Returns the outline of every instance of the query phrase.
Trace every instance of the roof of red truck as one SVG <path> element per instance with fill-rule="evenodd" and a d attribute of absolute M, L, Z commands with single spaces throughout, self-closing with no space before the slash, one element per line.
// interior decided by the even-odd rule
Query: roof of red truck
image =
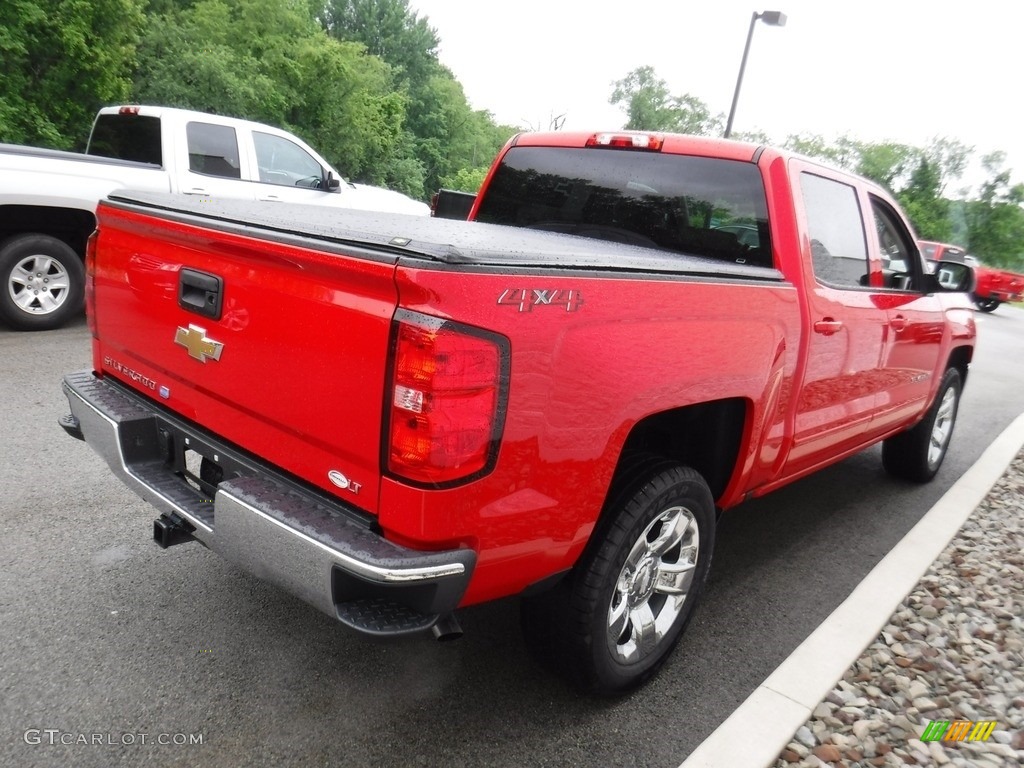
<path fill-rule="evenodd" d="M 643 148 L 675 154 L 706 156 L 750 162 L 761 147 L 751 143 L 689 135 L 661 132 L 615 130 L 611 131 L 566 131 L 521 133 L 512 140 L 516 146 L 598 147 L 622 145 L 617 142 L 633 141 L 636 148 Z M 648 142 L 647 147 L 642 147 L 635 142 Z"/>

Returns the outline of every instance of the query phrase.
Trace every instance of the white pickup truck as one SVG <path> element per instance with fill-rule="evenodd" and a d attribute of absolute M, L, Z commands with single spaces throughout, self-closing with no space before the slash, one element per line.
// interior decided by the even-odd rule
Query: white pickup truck
<path fill-rule="evenodd" d="M 84 154 L 0 144 L 0 319 L 19 330 L 55 329 L 81 310 L 84 294 L 84 257 L 86 242 L 95 227 L 95 206 L 114 189 L 127 188 L 223 198 L 306 203 L 342 209 L 376 210 L 427 216 L 430 207 L 395 191 L 348 182 L 307 144 L 285 131 L 263 124 L 187 110 L 149 106 L 114 106 L 99 110 Z M 334 218 L 325 214 L 325 224 Z"/>

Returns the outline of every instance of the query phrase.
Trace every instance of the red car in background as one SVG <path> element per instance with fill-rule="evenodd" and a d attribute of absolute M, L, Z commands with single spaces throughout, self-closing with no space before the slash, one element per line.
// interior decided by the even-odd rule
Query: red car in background
<path fill-rule="evenodd" d="M 976 275 L 976 285 L 972 298 L 977 308 L 984 312 L 992 312 L 1002 303 L 1008 301 L 1021 301 L 1024 296 L 1024 275 L 1004 270 L 984 266 L 977 258 L 968 254 L 960 247 L 948 244 L 926 241 L 919 241 L 919 246 L 925 259 L 932 261 L 944 260 L 965 263 L 974 268 Z"/>

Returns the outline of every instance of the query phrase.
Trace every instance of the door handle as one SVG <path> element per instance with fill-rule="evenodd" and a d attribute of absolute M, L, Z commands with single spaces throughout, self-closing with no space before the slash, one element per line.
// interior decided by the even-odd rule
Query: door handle
<path fill-rule="evenodd" d="M 178 302 L 179 306 L 187 311 L 217 320 L 221 318 L 223 298 L 223 279 L 219 276 L 184 267 L 179 271 Z"/>
<path fill-rule="evenodd" d="M 842 321 L 827 317 L 815 322 L 813 326 L 814 331 L 823 335 L 829 336 L 838 332 L 842 329 L 843 325 Z"/>
<path fill-rule="evenodd" d="M 908 326 L 908 322 L 907 318 L 901 315 L 898 315 L 890 319 L 890 325 L 896 332 L 903 331 Z"/>

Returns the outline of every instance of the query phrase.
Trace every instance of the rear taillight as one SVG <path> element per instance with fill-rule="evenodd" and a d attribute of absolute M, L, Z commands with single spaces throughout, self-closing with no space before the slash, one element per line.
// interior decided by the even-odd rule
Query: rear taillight
<path fill-rule="evenodd" d="M 86 243 L 85 260 L 85 308 L 88 328 L 94 338 L 98 338 L 95 313 L 95 261 L 97 245 L 98 231 L 94 230 L 88 238 Z"/>
<path fill-rule="evenodd" d="M 505 338 L 488 332 L 401 309 L 397 314 L 393 330 L 393 354 L 388 396 L 388 423 L 387 466 L 390 473 L 414 482 L 438 486 L 469 480 L 489 470 L 495 461 L 503 423 L 508 377 L 508 343 Z"/>

